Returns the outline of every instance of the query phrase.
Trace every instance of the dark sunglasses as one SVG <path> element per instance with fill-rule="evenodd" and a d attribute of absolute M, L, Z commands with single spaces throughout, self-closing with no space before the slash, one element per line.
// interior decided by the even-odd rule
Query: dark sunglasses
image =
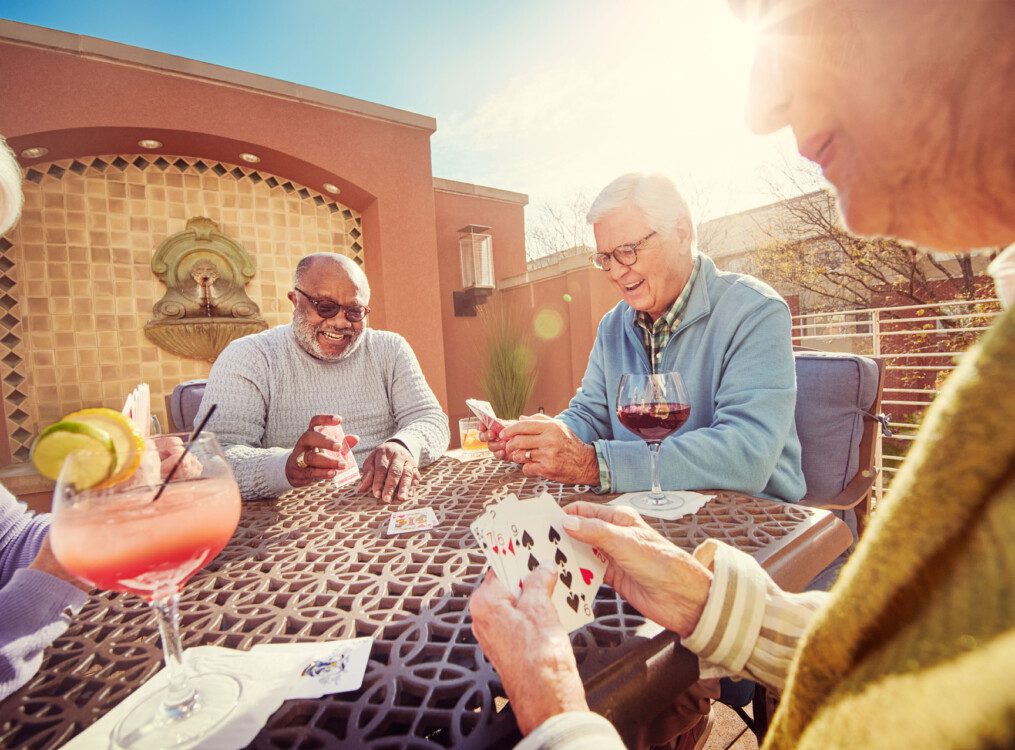
<path fill-rule="evenodd" d="M 346 319 L 352 323 L 360 322 L 369 314 L 370 310 L 369 306 L 353 305 L 343 305 L 326 298 L 318 299 L 312 297 L 304 291 L 294 286 L 295 290 L 307 298 L 319 316 L 325 319 L 329 319 L 334 317 L 344 310 Z"/>

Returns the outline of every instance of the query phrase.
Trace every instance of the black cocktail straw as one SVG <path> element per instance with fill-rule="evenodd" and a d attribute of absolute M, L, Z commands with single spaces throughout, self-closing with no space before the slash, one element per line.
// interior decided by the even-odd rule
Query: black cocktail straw
<path fill-rule="evenodd" d="M 170 471 L 151 502 L 157 501 L 176 472 L 188 453 L 191 444 L 199 435 L 217 408 L 217 404 L 213 404 L 191 435 L 183 453 Z"/>

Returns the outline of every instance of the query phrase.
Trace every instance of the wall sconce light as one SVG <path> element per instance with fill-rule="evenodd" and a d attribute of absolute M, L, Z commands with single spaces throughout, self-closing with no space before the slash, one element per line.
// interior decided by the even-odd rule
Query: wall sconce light
<path fill-rule="evenodd" d="M 469 225 L 459 230 L 459 246 L 461 265 L 462 291 L 453 292 L 455 316 L 460 317 L 466 316 L 473 317 L 477 314 L 476 307 L 484 302 L 493 292 L 494 282 L 492 240 L 488 226 Z"/>

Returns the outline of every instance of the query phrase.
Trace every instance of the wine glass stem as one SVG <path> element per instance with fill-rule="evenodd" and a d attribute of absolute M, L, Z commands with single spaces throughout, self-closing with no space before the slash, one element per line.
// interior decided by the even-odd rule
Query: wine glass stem
<path fill-rule="evenodd" d="M 661 442 L 653 442 L 649 444 L 651 456 L 651 468 L 652 488 L 649 497 L 654 500 L 661 500 L 666 498 L 662 491 L 658 476 L 658 454 L 661 446 Z"/>
<path fill-rule="evenodd" d="M 188 678 L 183 661 L 183 652 L 179 632 L 179 593 L 175 589 L 167 592 L 157 592 L 152 601 L 152 607 L 156 615 L 162 643 L 168 679 L 168 684 L 162 708 L 167 718 L 171 720 L 178 720 L 189 716 L 197 706 L 197 695 Z"/>

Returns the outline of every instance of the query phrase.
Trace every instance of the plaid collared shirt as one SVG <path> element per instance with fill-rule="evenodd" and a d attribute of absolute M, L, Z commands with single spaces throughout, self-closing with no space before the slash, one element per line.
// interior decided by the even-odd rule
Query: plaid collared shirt
<path fill-rule="evenodd" d="M 700 256 L 695 255 L 690 276 L 682 291 L 665 315 L 654 322 L 646 312 L 638 312 L 634 321 L 640 330 L 652 373 L 656 372 L 664 349 L 672 334 L 679 325 L 684 316 L 692 287 L 699 273 Z M 600 476 L 600 492 L 611 492 L 611 481 L 606 459 L 599 441 L 594 443 Z"/>
<path fill-rule="evenodd" d="M 651 372 L 656 373 L 659 365 L 662 353 L 672 334 L 680 324 L 684 316 L 692 287 L 698 275 L 700 263 L 699 256 L 695 255 L 691 273 L 688 280 L 680 294 L 665 314 L 653 322 L 647 312 L 637 312 L 635 320 L 636 325 L 640 330 L 642 339 L 650 365 Z"/>

